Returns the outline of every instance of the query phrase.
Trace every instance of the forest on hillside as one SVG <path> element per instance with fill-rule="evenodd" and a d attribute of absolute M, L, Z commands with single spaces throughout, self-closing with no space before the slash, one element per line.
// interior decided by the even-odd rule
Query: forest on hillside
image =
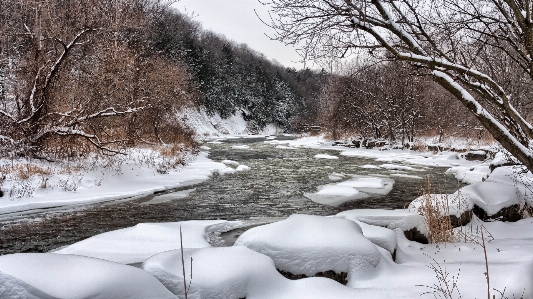
<path fill-rule="evenodd" d="M 249 123 L 252 130 L 259 130 L 270 123 L 288 132 L 293 121 L 301 117 L 310 119 L 316 115 L 316 97 L 325 74 L 308 70 L 287 69 L 266 59 L 262 54 L 203 29 L 189 17 L 169 7 L 170 2 L 157 0 L 109 1 L 98 0 L 84 1 L 63 0 L 39 1 L 10 0 L 0 2 L 0 30 L 1 34 L 0 59 L 0 121 L 4 124 L 0 128 L 0 149 L 3 156 L 17 157 L 24 156 L 54 160 L 96 151 L 106 154 L 120 153 L 126 148 L 138 145 L 174 144 L 183 148 L 195 147 L 194 132 L 179 118 L 184 108 L 205 109 L 210 116 L 216 113 L 224 118 L 236 114 L 241 114 Z"/>

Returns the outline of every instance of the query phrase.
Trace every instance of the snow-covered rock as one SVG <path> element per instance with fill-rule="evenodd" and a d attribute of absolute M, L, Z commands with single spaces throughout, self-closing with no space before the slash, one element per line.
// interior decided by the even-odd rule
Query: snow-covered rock
<path fill-rule="evenodd" d="M 19 299 L 56 299 L 27 283 L 10 275 L 0 272 L 0 298 Z"/>
<path fill-rule="evenodd" d="M 472 210 L 473 206 L 473 202 L 466 197 L 459 193 L 452 194 L 430 194 L 425 196 L 421 196 L 417 198 L 410 203 L 408 207 L 408 211 L 414 213 L 419 213 L 425 204 L 429 204 L 433 207 L 438 208 L 443 216 L 447 216 L 451 215 L 459 217 L 464 213 Z M 425 203 L 426 199 L 430 201 L 430 203 Z"/>
<path fill-rule="evenodd" d="M 87 298 L 102 299 L 136 299 L 166 299 L 175 299 L 176 297 L 169 291 L 154 277 L 145 271 L 134 267 L 92 258 L 72 255 L 62 255 L 47 253 L 27 253 L 25 254 L 15 254 L 0 256 L 0 294 L 2 298 L 36 298 L 47 299 L 58 298 L 81 299 Z"/>
<path fill-rule="evenodd" d="M 505 208 L 509 208 L 513 206 L 519 206 L 521 202 L 520 198 L 520 194 L 515 186 L 505 184 L 490 182 L 480 182 L 461 188 L 460 191 L 461 195 L 478 207 L 482 209 L 489 216 L 495 215 Z M 517 219 L 513 220 L 515 221 L 521 218 L 520 215 L 516 215 Z"/>
<path fill-rule="evenodd" d="M 485 182 L 499 183 L 508 185 L 516 187 L 521 199 L 523 199 L 529 206 L 533 206 L 533 188 L 530 186 L 533 186 L 533 173 L 525 171 L 524 167 L 516 166 L 507 166 L 505 167 L 498 167 L 493 171 Z"/>
<path fill-rule="evenodd" d="M 240 298 L 255 299 L 329 299 L 352 298 L 411 298 L 419 293 L 404 289 L 385 290 L 377 289 L 356 289 L 344 286 L 330 279 L 318 277 L 314 277 L 295 280 L 289 280 L 279 274 L 271 258 L 241 246 L 225 247 L 184 250 L 185 276 L 190 287 L 188 297 L 192 299 L 204 298 L 215 299 L 236 299 Z M 164 285 L 181 298 L 183 298 L 183 277 L 180 250 L 175 250 L 156 255 L 145 262 L 143 268 L 158 278 Z M 369 269 L 364 274 L 373 274 L 376 270 Z M 192 281 L 190 278 L 191 258 L 192 256 Z"/>
<path fill-rule="evenodd" d="M 423 217 L 416 213 L 403 210 L 394 210 L 372 209 L 356 209 L 354 210 L 350 210 L 339 213 L 334 216 L 359 221 L 371 225 L 385 227 L 394 230 L 399 229 L 405 232 L 414 229 L 418 230 L 421 234 L 426 235 L 427 233 L 427 228 Z"/>
<path fill-rule="evenodd" d="M 452 194 L 430 194 L 429 199 L 433 207 L 438 207 L 442 215 L 448 215 L 452 217 L 452 225 L 457 226 L 461 226 L 469 222 L 471 217 L 472 212 L 482 219 L 489 219 L 500 218 L 505 221 L 516 221 L 521 219 L 520 209 L 523 202 L 523 196 L 515 186 L 508 184 L 489 181 L 479 182 L 464 187 Z M 428 198 L 422 195 L 410 203 L 408 210 L 413 213 L 421 213 L 421 207 Z"/>
<path fill-rule="evenodd" d="M 458 180 L 468 184 L 471 184 L 485 180 L 489 176 L 490 172 L 489 165 L 485 164 L 480 164 L 482 165 L 477 165 L 473 167 L 465 166 L 455 166 L 447 170 L 446 173 L 454 175 Z"/>
<path fill-rule="evenodd" d="M 267 285 L 284 279 L 277 271 L 271 258 L 241 246 L 234 247 L 223 247 L 196 249 L 184 249 L 185 277 L 191 285 L 187 298 L 196 299 L 206 298 L 215 299 L 233 299 L 244 298 L 255 292 L 260 288 L 267 287 Z M 142 268 L 156 277 L 172 292 L 177 295 L 184 295 L 183 274 L 180 249 L 157 254 L 143 263 Z M 191 269 L 193 274 L 191 279 Z"/>
<path fill-rule="evenodd" d="M 241 235 L 235 242 L 235 246 L 245 246 L 253 250 L 271 257 L 274 261 L 277 268 L 295 274 L 303 274 L 309 276 L 313 276 L 317 273 L 331 270 L 340 273 L 344 272 L 349 273 L 348 279 L 350 279 L 350 273 L 365 271 L 370 267 L 375 267 L 379 263 L 380 255 L 375 245 L 363 236 L 361 227 L 352 221 L 338 218 L 295 214 L 282 221 L 250 229 Z"/>
<path fill-rule="evenodd" d="M 206 228 L 212 225 L 227 223 L 225 221 L 213 220 L 198 220 L 196 221 L 188 221 L 168 223 L 142 223 L 132 227 L 117 230 L 97 235 L 66 247 L 54 252 L 58 254 L 73 254 L 103 259 L 120 263 L 127 264 L 143 262 L 151 256 L 158 253 L 179 248 L 180 248 L 180 225 L 183 233 L 183 246 L 187 248 L 202 248 L 211 246 L 207 241 L 206 232 Z"/>
<path fill-rule="evenodd" d="M 381 247 L 393 254 L 396 248 L 397 240 L 396 234 L 393 230 L 380 226 L 370 225 L 360 221 L 355 217 L 351 217 L 350 213 L 342 215 L 339 214 L 335 216 L 346 219 L 356 222 L 361 228 L 363 235 L 369 240 L 376 245 Z"/>

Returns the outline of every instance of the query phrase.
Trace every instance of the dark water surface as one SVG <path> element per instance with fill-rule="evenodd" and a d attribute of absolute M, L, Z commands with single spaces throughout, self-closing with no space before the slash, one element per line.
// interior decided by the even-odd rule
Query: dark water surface
<path fill-rule="evenodd" d="M 317 187 L 332 182 L 328 176 L 333 173 L 387 176 L 395 172 L 383 169 L 363 169 L 358 166 L 369 164 L 376 165 L 384 164 L 371 159 L 339 156 L 338 151 L 330 151 L 311 149 L 279 149 L 272 145 L 264 143 L 264 138 L 239 138 L 226 140 L 219 144 L 205 144 L 211 148 L 209 158 L 218 161 L 229 159 L 250 167 L 251 171 L 225 175 L 215 175 L 208 180 L 195 186 L 189 197 L 159 204 L 144 205 L 157 195 L 152 195 L 131 201 L 108 205 L 95 205 L 86 207 L 80 210 L 49 215 L 36 215 L 31 217 L 44 219 L 40 221 L 19 221 L 0 224 L 0 254 L 19 252 L 44 252 L 73 243 L 103 232 L 131 226 L 144 222 L 158 222 L 206 219 L 244 220 L 252 218 L 271 217 L 285 217 L 295 213 L 301 213 L 319 215 L 329 215 L 355 208 L 378 208 L 391 209 L 402 208 L 419 195 L 426 181 L 409 178 L 390 177 L 395 180 L 394 188 L 388 195 L 368 198 L 334 207 L 318 204 L 304 197 L 304 193 L 315 192 Z M 433 186 L 438 186 L 439 192 L 450 192 L 457 189 L 457 183 L 453 178 L 444 174 L 446 168 L 427 167 L 420 171 L 407 173 L 423 177 L 430 175 Z M 326 153 L 338 156 L 337 160 L 313 158 L 317 153 Z M 231 146 L 247 144 L 250 149 L 235 149 Z M 170 193 L 193 187 L 169 190 L 163 193 Z M 277 136 L 277 140 L 290 137 Z"/>

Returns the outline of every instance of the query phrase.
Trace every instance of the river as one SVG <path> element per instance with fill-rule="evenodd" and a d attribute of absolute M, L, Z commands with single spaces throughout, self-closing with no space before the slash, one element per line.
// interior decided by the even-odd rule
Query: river
<path fill-rule="evenodd" d="M 315 192 L 319 186 L 333 182 L 328 177 L 333 173 L 354 174 L 368 176 L 389 176 L 396 172 L 385 169 L 360 168 L 363 165 L 379 165 L 384 163 L 370 159 L 340 156 L 338 151 L 301 148 L 295 149 L 279 148 L 264 142 L 266 138 L 235 138 L 207 144 L 211 148 L 209 157 L 215 161 L 232 160 L 250 167 L 251 171 L 222 175 L 215 175 L 205 182 L 184 188 L 178 188 L 126 202 L 113 204 L 93 205 L 73 211 L 33 215 L 26 220 L 2 223 L 0 227 L 2 238 L 0 242 L 0 254 L 20 252 L 46 252 L 56 248 L 71 244 L 97 234 L 146 222 L 162 222 L 205 219 L 246 220 L 252 218 L 283 218 L 295 213 L 322 215 L 331 215 L 346 210 L 358 208 L 372 208 L 393 209 L 402 208 L 418 196 L 426 184 L 425 180 L 393 176 L 395 182 L 392 191 L 386 195 L 371 197 L 334 207 L 316 203 L 305 197 L 304 193 Z M 446 168 L 438 167 L 421 167 L 415 174 L 421 177 L 430 176 L 433 186 L 437 186 L 439 192 L 451 192 L 457 189 L 459 185 L 453 177 L 444 174 Z M 174 194 L 176 199 L 154 204 L 154 197 L 162 195 L 171 199 Z M 313 157 L 318 153 L 338 156 L 340 159 L 317 159 Z M 277 140 L 292 137 L 277 136 Z M 243 148 L 235 145 L 247 145 L 249 148 Z"/>

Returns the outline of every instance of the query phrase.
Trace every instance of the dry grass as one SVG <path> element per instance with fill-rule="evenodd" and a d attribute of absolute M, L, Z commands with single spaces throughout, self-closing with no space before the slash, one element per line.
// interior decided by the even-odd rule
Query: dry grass
<path fill-rule="evenodd" d="M 163 157 L 173 158 L 180 157 L 183 153 L 183 147 L 179 144 L 173 144 L 169 145 L 161 146 L 159 149 L 159 151 Z"/>
<path fill-rule="evenodd" d="M 443 243 L 452 242 L 456 239 L 449 214 L 449 206 L 448 199 L 445 201 L 434 200 L 432 193 L 432 188 L 429 176 L 427 179 L 427 190 L 423 190 L 421 204 L 418 208 L 418 212 L 424 219 L 427 229 L 427 238 L 430 243 Z"/>
<path fill-rule="evenodd" d="M 467 206 L 466 198 L 462 197 L 460 191 L 456 195 L 448 194 L 441 194 L 439 199 L 435 198 L 433 194 L 437 193 L 432 185 L 429 176 L 427 179 L 427 189 L 423 189 L 422 192 L 420 204 L 417 211 L 424 219 L 427 229 L 427 237 L 429 242 L 434 244 L 456 242 L 464 238 L 466 243 L 466 235 L 462 227 L 458 230 L 453 228 L 452 220 L 450 214 L 450 206 L 456 206 L 459 211 L 462 211 L 461 207 Z M 462 219 L 458 218 L 457 220 L 459 223 Z"/>
<path fill-rule="evenodd" d="M 19 180 L 27 180 L 33 176 L 49 177 L 52 173 L 52 170 L 48 167 L 41 166 L 31 162 L 26 162 L 22 163 L 18 162 L 16 163 L 5 163 L 0 165 L 0 173 L 9 176 L 14 179 Z"/>

